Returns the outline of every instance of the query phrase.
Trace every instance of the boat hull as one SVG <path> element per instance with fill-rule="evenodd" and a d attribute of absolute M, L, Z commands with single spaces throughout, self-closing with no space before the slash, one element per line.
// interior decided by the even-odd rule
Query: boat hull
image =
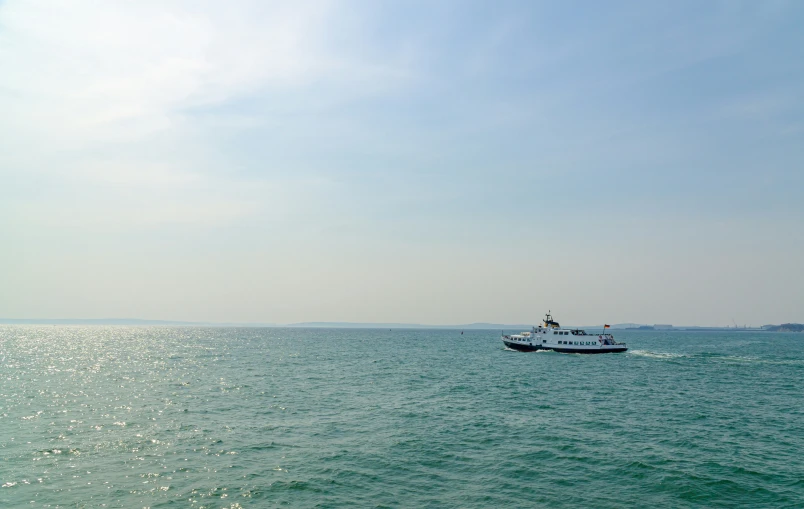
<path fill-rule="evenodd" d="M 608 348 L 560 348 L 544 345 L 535 345 L 519 343 L 515 342 L 503 341 L 506 347 L 513 350 L 525 352 L 529 352 L 541 350 L 550 350 L 561 353 L 588 354 L 618 353 L 627 351 L 626 347 L 613 346 Z"/>
<path fill-rule="evenodd" d="M 521 343 L 503 341 L 506 347 L 514 350 L 526 352 L 530 352 L 539 350 L 544 349 L 538 345 L 521 344 Z"/>
<path fill-rule="evenodd" d="M 557 348 L 545 348 L 561 353 L 593 354 L 612 353 L 618 353 L 627 351 L 627 348 L 623 347 L 624 348 L 611 348 L 589 349 L 579 349 Z"/>

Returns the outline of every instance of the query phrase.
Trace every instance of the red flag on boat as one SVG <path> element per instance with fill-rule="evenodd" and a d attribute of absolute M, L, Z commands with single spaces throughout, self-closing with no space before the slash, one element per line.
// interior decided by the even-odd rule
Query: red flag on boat
<path fill-rule="evenodd" d="M 606 324 L 604 324 L 604 329 L 610 328 L 610 325 Z"/>

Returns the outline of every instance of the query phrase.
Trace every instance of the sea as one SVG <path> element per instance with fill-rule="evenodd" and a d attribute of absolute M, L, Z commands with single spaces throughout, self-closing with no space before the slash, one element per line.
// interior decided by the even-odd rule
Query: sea
<path fill-rule="evenodd" d="M 709 507 L 804 508 L 804 333 L 614 331 L 616 338 L 629 344 L 626 354 L 587 355 L 510 351 L 499 341 L 500 331 L 465 330 L 220 328 L 29 325 L 0 327 L 0 508 L 40 508 L 351 508 L 634 507 L 657 508 Z"/>

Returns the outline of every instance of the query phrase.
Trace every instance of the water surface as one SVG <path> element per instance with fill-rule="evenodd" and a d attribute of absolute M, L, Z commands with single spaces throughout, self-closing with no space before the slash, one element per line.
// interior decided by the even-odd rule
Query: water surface
<path fill-rule="evenodd" d="M 804 335 L 771 333 L 614 332 L 632 348 L 624 354 L 586 356 L 554 353 L 520 353 L 504 349 L 498 331 L 356 330 L 150 327 L 0 326 L 0 507 L 434 507 L 804 507 Z"/>

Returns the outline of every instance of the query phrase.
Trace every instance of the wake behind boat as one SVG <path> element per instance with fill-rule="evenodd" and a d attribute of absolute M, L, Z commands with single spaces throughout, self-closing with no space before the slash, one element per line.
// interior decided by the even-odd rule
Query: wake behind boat
<path fill-rule="evenodd" d="M 591 354 L 625 352 L 627 348 L 625 343 L 619 343 L 615 341 L 613 335 L 608 333 L 596 334 L 590 334 L 580 329 L 563 329 L 558 322 L 554 321 L 549 311 L 541 326 L 533 327 L 531 331 L 501 336 L 506 347 L 520 351 L 551 350 L 564 353 L 576 353 Z"/>

